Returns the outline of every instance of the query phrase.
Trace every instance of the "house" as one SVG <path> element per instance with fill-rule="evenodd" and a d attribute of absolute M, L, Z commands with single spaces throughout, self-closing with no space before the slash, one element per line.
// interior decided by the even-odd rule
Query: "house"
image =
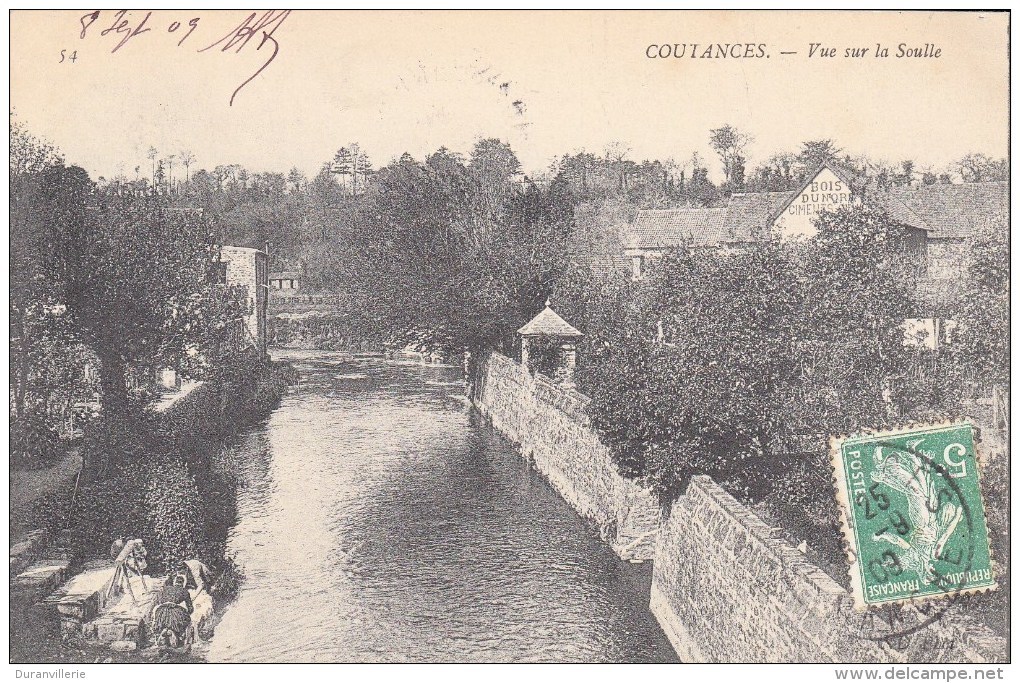
<path fill-rule="evenodd" d="M 629 260 L 632 277 L 640 280 L 653 260 L 672 249 L 683 247 L 689 249 L 734 250 L 752 243 L 760 231 L 770 231 L 785 239 L 808 239 L 818 232 L 812 221 L 822 211 L 834 211 L 845 205 L 861 204 L 885 210 L 892 218 L 906 227 L 909 253 L 916 261 L 918 270 L 918 294 L 922 300 L 937 301 L 952 297 L 967 268 L 969 238 L 977 231 L 991 225 L 1009 229 L 1009 187 L 1007 182 L 928 185 L 865 191 L 852 175 L 832 164 L 824 163 L 797 190 L 790 192 L 733 194 L 724 207 L 640 211 L 625 242 L 624 253 Z M 930 318 L 910 318 L 904 322 L 904 344 L 935 348 L 949 340 L 955 322 Z"/>
<path fill-rule="evenodd" d="M 919 264 L 930 285 L 957 278 L 966 266 L 967 240 L 977 229 L 989 225 L 1007 226 L 1009 217 L 1009 188 L 1006 182 L 930 185 L 864 191 L 851 174 L 833 164 L 823 163 L 799 189 L 790 192 L 733 194 L 725 206 L 717 208 L 688 208 L 640 211 L 625 242 L 624 254 L 629 259 L 633 276 L 639 279 L 645 272 L 651 260 L 676 247 L 723 249 L 732 249 L 752 243 L 760 230 L 774 230 L 784 239 L 809 238 L 817 232 L 812 220 L 821 212 L 836 210 L 842 206 L 861 203 L 886 210 L 890 216 L 908 228 L 910 241 L 920 255 Z"/>
<path fill-rule="evenodd" d="M 246 287 L 247 295 L 248 313 L 241 319 L 239 347 L 256 349 L 261 357 L 265 355 L 267 348 L 268 263 L 267 252 L 252 248 L 232 246 L 222 246 L 219 255 L 221 266 L 222 282 L 228 286 L 240 285 Z"/>
<path fill-rule="evenodd" d="M 274 289 L 281 290 L 294 290 L 299 289 L 299 285 L 301 273 L 294 271 L 282 271 L 269 274 L 269 286 Z"/>

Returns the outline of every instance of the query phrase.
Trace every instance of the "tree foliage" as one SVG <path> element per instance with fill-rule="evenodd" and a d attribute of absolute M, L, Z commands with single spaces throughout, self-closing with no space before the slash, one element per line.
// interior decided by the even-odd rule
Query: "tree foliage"
<path fill-rule="evenodd" d="M 907 372 L 909 353 L 903 345 L 902 319 L 911 313 L 913 282 L 903 254 L 908 245 L 904 229 L 884 215 L 855 206 L 820 216 L 818 237 L 808 242 L 788 244 L 764 234 L 746 249 L 678 251 L 657 264 L 653 276 L 641 285 L 638 300 L 612 333 L 588 328 L 584 331 L 608 340 L 597 365 L 599 376 L 579 375 L 594 399 L 590 408 L 593 423 L 612 446 L 623 472 L 646 479 L 667 499 L 677 493 L 693 473 L 709 473 L 753 500 L 768 495 L 783 476 L 776 465 L 788 457 L 794 437 L 847 432 L 885 422 L 892 416 L 887 379 Z"/>
<path fill-rule="evenodd" d="M 1006 384 L 1009 380 L 1010 354 L 1010 306 L 1009 295 L 1010 267 L 1009 233 L 1007 225 L 991 224 L 982 227 L 971 239 L 970 258 L 964 280 L 961 302 L 954 316 L 960 324 L 958 352 L 960 361 L 974 378 L 997 384 Z"/>
<path fill-rule="evenodd" d="M 727 123 L 721 127 L 710 131 L 710 146 L 718 155 L 722 163 L 725 180 L 724 187 L 731 192 L 743 191 L 746 160 L 745 153 L 746 148 L 750 141 L 750 137 Z"/>

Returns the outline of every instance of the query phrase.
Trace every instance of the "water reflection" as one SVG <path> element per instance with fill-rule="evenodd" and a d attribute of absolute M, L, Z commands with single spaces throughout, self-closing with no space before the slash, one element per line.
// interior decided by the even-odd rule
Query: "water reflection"
<path fill-rule="evenodd" d="M 304 352 L 293 356 L 301 377 L 266 423 L 250 433 L 226 457 L 238 458 L 238 519 L 226 543 L 245 576 L 238 598 L 225 609 L 215 636 L 202 653 L 209 661 L 675 661 L 675 655 L 647 609 L 649 568 L 619 562 L 598 537 L 500 437 L 469 412 L 464 400 L 459 370 Z"/>

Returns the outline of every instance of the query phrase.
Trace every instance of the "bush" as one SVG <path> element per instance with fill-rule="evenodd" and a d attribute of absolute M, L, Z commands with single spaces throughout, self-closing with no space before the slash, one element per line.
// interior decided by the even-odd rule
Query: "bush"
<path fill-rule="evenodd" d="M 176 566 L 181 562 L 198 556 L 197 550 L 202 540 L 202 504 L 194 479 L 182 458 L 174 454 L 161 454 L 148 463 L 145 481 L 145 538 L 151 554 L 155 556 L 164 571 Z"/>
<path fill-rule="evenodd" d="M 200 548 L 206 546 L 201 497 L 187 458 L 166 435 L 159 432 L 155 423 L 146 419 L 134 420 L 123 418 L 104 420 L 87 435 L 83 449 L 88 469 L 87 481 L 80 486 L 68 523 L 75 540 L 74 554 L 84 558 L 105 557 L 112 541 L 118 538 L 142 538 L 148 550 L 151 570 L 155 575 L 183 560 L 196 557 Z"/>

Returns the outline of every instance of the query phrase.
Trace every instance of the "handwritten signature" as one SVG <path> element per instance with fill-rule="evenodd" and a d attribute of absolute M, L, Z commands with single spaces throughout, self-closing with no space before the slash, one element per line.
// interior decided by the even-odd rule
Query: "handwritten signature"
<path fill-rule="evenodd" d="M 237 26 L 221 38 L 197 51 L 202 52 L 210 51 L 239 54 L 250 44 L 257 44 L 254 51 L 259 52 L 268 46 L 266 61 L 234 90 L 229 101 L 231 107 L 240 91 L 264 71 L 277 57 L 280 46 L 274 34 L 289 16 L 293 10 L 267 10 L 260 13 L 252 12 Z M 120 10 L 113 13 L 107 27 L 99 32 L 100 38 L 112 34 L 120 39 L 110 51 L 115 53 L 131 40 L 143 34 L 152 32 L 153 27 L 147 26 L 154 12 L 149 11 L 138 21 L 133 19 L 128 10 Z M 183 33 L 177 44 L 179 48 L 199 26 L 202 17 L 196 15 L 184 24 L 174 20 L 165 27 L 168 34 Z M 81 27 L 79 38 L 84 41 L 89 34 L 89 29 L 104 15 L 101 9 L 80 16 L 79 22 Z"/>

